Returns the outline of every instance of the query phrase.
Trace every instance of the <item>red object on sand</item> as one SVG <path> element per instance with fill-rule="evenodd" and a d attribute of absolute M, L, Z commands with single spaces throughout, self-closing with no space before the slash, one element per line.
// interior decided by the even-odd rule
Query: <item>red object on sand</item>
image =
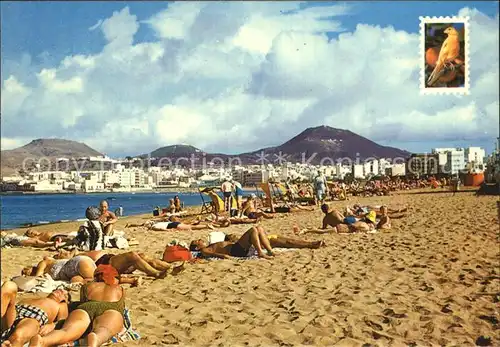
<path fill-rule="evenodd" d="M 113 267 L 114 266 L 101 264 L 96 269 L 94 273 L 94 276 L 98 274 L 102 274 L 103 279 L 106 284 L 110 285 L 114 284 L 115 279 L 119 277 L 118 271 Z"/>
<path fill-rule="evenodd" d="M 187 261 L 191 259 L 192 257 L 191 252 L 187 249 L 183 247 L 179 246 L 175 245 L 177 246 L 167 246 L 163 254 L 163 260 L 166 262 Z"/>

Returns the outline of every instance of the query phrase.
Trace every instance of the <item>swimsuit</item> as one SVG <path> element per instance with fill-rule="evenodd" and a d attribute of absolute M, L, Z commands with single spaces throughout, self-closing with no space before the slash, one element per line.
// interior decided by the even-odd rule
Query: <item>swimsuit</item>
<path fill-rule="evenodd" d="M 151 227 L 164 230 L 169 229 L 175 229 L 182 223 L 178 222 L 158 222 L 160 223 L 156 223 Z"/>
<path fill-rule="evenodd" d="M 16 312 L 16 317 L 14 322 L 11 327 L 3 332 L 0 338 L 0 342 L 3 342 L 8 339 L 15 330 L 18 324 L 24 319 L 34 319 L 38 321 L 41 327 L 45 325 L 49 322 L 47 314 L 41 308 L 34 306 L 26 304 L 18 304 L 15 306 Z"/>
<path fill-rule="evenodd" d="M 255 252 L 255 250 L 253 246 L 247 249 L 243 248 L 239 243 L 236 243 L 232 245 L 230 251 L 230 255 L 234 257 L 248 257 L 254 254 Z"/>
<path fill-rule="evenodd" d="M 97 266 L 102 265 L 110 265 L 110 261 L 114 254 L 104 254 L 104 255 L 99 258 L 99 259 L 95 261 L 95 265 Z"/>
<path fill-rule="evenodd" d="M 68 260 L 58 260 L 52 267 L 49 273 L 54 280 L 58 280 L 69 281 L 74 277 L 80 275 L 79 267 L 80 261 L 86 258 L 90 258 L 86 256 L 76 256 Z M 94 269 L 96 268 L 95 262 L 92 262 Z"/>
<path fill-rule="evenodd" d="M 61 271 L 64 266 L 69 260 L 68 259 L 65 259 L 61 260 L 57 260 L 52 266 L 48 273 L 54 280 L 57 280 Z"/>
<path fill-rule="evenodd" d="M 251 212 L 247 214 L 247 217 L 250 219 L 256 219 L 258 218 L 256 212 Z"/>
<path fill-rule="evenodd" d="M 98 317 L 102 315 L 105 311 L 112 310 L 116 311 L 123 316 L 125 308 L 125 300 L 124 294 L 122 288 L 122 296 L 120 300 L 116 302 L 99 301 L 95 300 L 89 300 L 84 302 L 76 308 L 84 311 L 88 314 L 91 321 L 92 322 Z M 82 287 L 82 300 L 87 300 L 87 285 Z"/>

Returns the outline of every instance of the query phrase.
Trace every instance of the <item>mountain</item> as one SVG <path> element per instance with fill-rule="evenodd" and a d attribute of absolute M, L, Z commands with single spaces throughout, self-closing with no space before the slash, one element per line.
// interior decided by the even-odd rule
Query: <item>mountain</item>
<path fill-rule="evenodd" d="M 1 169 L 2 175 L 11 175 L 22 169 L 24 160 L 27 166 L 32 167 L 36 161 L 42 158 L 48 158 L 40 163 L 48 166 L 48 162 L 54 162 L 58 158 L 75 158 L 89 156 L 98 156 L 103 155 L 85 144 L 74 141 L 61 139 L 37 139 L 21 147 L 14 149 L 1 151 Z"/>
<path fill-rule="evenodd" d="M 284 158 L 285 161 L 296 162 L 308 162 L 312 164 L 318 164 L 322 162 L 327 165 L 342 158 L 350 158 L 351 160 L 373 158 L 404 158 L 408 157 L 410 153 L 406 151 L 392 147 L 382 146 L 366 138 L 356 134 L 348 130 L 339 129 L 326 126 L 308 128 L 293 138 L 279 146 L 264 148 L 253 152 L 242 154 L 241 157 L 252 158 L 258 158 L 263 153 L 267 155 L 267 160 L 272 163 L 279 157 Z"/>
<path fill-rule="evenodd" d="M 313 164 L 323 164 L 327 165 L 342 158 L 350 158 L 351 160 L 373 158 L 405 158 L 409 156 L 409 152 L 392 147 L 382 146 L 368 139 L 358 135 L 348 130 L 338 129 L 327 126 L 320 126 L 307 129 L 288 141 L 278 146 L 260 149 L 256 151 L 233 155 L 207 153 L 195 147 L 187 145 L 176 145 L 163 147 L 151 152 L 150 156 L 157 159 L 168 158 L 173 161 L 180 158 L 196 158 L 196 163 L 201 164 L 202 159 L 208 162 L 215 158 L 219 158 L 226 162 L 232 158 L 239 158 L 242 164 L 261 164 L 265 158 L 264 163 L 279 163 L 279 158 L 292 162 L 305 162 Z M 158 159 L 151 164 L 158 164 Z M 142 154 L 142 159 L 148 156 Z M 233 159 L 232 164 L 237 163 Z"/>
<path fill-rule="evenodd" d="M 158 158 L 174 156 L 190 156 L 191 154 L 200 155 L 204 152 L 194 146 L 182 144 L 172 145 L 159 148 L 150 153 L 149 156 L 153 158 Z M 141 158 L 146 158 L 149 154 L 145 154 L 138 156 Z"/>

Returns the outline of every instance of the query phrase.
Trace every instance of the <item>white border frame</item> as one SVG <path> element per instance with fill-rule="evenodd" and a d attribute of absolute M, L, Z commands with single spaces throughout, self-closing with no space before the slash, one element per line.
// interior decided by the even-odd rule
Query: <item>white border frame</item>
<path fill-rule="evenodd" d="M 469 21 L 469 17 L 461 17 L 455 16 L 451 17 L 447 16 L 448 17 L 419 17 L 420 21 L 420 45 L 419 49 L 420 57 L 420 95 L 450 94 L 469 95 L 470 83 L 470 61 L 469 57 L 470 53 Z M 454 88 L 432 87 L 426 87 L 425 78 L 425 23 L 464 23 L 464 48 L 465 52 L 464 56 L 465 62 L 465 76 L 464 87 Z"/>

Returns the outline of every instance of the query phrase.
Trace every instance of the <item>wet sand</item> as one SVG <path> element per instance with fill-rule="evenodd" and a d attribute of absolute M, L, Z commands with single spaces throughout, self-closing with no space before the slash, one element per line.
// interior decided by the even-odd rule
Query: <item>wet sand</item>
<path fill-rule="evenodd" d="M 455 194 L 425 190 L 432 193 L 401 192 L 389 197 L 353 198 L 347 202 L 332 202 L 338 208 L 358 202 L 372 205 L 384 203 L 396 207 L 408 205 L 410 209 L 406 218 L 393 221 L 393 229 L 375 234 L 328 235 L 304 235 L 306 240 L 325 240 L 327 247 L 316 250 L 297 250 L 279 253 L 274 260 L 254 260 L 238 261 L 228 260 L 202 261 L 187 265 L 186 270 L 177 276 L 155 281 L 145 278 L 144 284 L 137 288 L 127 288 L 127 305 L 131 308 L 134 325 L 143 337 L 141 341 L 126 343 L 131 346 L 179 344 L 193 346 L 275 346 L 279 345 L 358 346 L 368 343 L 375 346 L 438 345 L 472 346 L 480 336 L 489 337 L 492 345 L 500 344 L 498 302 L 500 298 L 498 196 L 476 197 L 470 192 Z M 127 236 L 136 238 L 141 244 L 130 249 L 160 257 L 166 244 L 173 239 L 187 241 L 207 237 L 209 231 L 179 232 L 149 232 L 142 228 L 124 229 L 125 223 L 149 220 L 149 215 L 121 218 L 115 229 L 126 231 Z M 261 223 L 267 232 L 294 237 L 292 227 L 320 227 L 322 214 L 318 211 L 283 214 L 272 220 L 265 220 Z M 1 274 L 3 280 L 19 273 L 23 265 L 32 264 L 51 253 L 43 250 L 11 248 L 2 250 Z M 77 231 L 78 222 L 35 227 L 41 230 Z M 249 225 L 235 225 L 221 231 L 242 234 Z"/>

